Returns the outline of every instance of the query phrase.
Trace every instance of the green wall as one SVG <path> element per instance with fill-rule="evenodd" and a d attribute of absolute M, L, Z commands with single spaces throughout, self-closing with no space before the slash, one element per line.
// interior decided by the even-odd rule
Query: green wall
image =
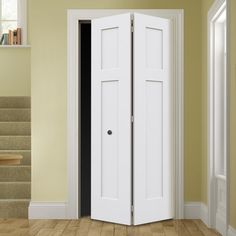
<path fill-rule="evenodd" d="M 201 1 L 189 0 L 147 0 L 143 1 L 131 0 L 103 0 L 99 1 L 71 0 L 49 0 L 30 0 L 29 8 L 30 24 L 30 35 L 32 48 L 31 53 L 32 97 L 32 183 L 32 201 L 63 201 L 67 200 L 67 141 L 66 137 L 67 127 L 67 46 L 67 8 L 74 8 L 80 9 L 85 8 L 172 8 L 185 9 L 185 49 L 184 94 L 185 100 L 184 127 L 185 131 L 184 135 L 185 175 L 185 201 L 201 201 L 201 180 L 202 152 L 202 128 L 201 105 L 202 90 L 201 67 L 201 21 L 199 20 L 201 16 Z"/>
<path fill-rule="evenodd" d="M 30 48 L 0 48 L 0 96 L 30 96 L 31 85 L 30 84 Z"/>

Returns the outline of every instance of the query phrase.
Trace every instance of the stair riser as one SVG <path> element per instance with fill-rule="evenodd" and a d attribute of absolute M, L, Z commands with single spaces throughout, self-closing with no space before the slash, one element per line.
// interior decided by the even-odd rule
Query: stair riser
<path fill-rule="evenodd" d="M 31 195 L 30 183 L 0 183 L 0 199 L 30 199 Z"/>
<path fill-rule="evenodd" d="M 16 150 L 17 151 L 12 150 L 14 151 L 10 150 L 0 150 L 0 154 L 18 154 L 23 156 L 23 160 L 22 158 L 20 166 L 21 165 L 31 165 L 31 152 L 29 151 L 21 151 L 23 152 Z"/>
<path fill-rule="evenodd" d="M 31 106 L 31 101 L 30 97 L 0 97 L 0 108 L 30 108 Z"/>
<path fill-rule="evenodd" d="M 0 109 L 0 122 L 30 122 L 31 118 L 30 111 L 30 109 Z"/>
<path fill-rule="evenodd" d="M 18 136 L 31 135 L 31 126 L 30 122 L 17 122 L 19 123 L 11 122 L 0 122 L 0 135 L 13 135 Z"/>
<path fill-rule="evenodd" d="M 0 136 L 0 150 L 30 150 L 31 148 L 31 137 L 29 136 L 18 136 L 20 137 L 14 136 Z"/>
<path fill-rule="evenodd" d="M 11 218 L 28 218 L 28 211 L 29 201 L 1 201 L 0 199 L 0 218 L 8 219 Z"/>
<path fill-rule="evenodd" d="M 31 170 L 30 166 L 0 166 L 0 182 L 26 182 L 31 181 Z"/>

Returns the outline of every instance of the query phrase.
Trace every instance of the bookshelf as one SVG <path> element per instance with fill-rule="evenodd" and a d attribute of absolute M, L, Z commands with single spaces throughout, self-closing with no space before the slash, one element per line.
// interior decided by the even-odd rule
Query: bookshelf
<path fill-rule="evenodd" d="M 31 45 L 0 45 L 0 48 L 31 48 Z"/>

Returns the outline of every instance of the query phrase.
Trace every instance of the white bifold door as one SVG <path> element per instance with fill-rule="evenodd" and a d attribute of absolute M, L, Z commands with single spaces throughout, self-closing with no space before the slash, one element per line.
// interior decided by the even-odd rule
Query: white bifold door
<path fill-rule="evenodd" d="M 173 218 L 172 179 L 173 173 L 172 169 L 173 161 L 171 157 L 172 144 L 171 139 L 171 92 L 170 21 L 166 19 L 134 13 L 133 17 L 129 13 L 92 20 L 92 157 L 91 210 L 91 218 L 106 221 L 129 225 L 134 224 L 141 224 Z M 133 31 L 131 24 L 131 17 L 133 21 Z"/>

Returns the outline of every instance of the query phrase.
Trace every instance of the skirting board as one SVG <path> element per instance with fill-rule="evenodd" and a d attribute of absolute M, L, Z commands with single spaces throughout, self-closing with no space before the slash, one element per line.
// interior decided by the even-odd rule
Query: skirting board
<path fill-rule="evenodd" d="M 30 202 L 28 214 L 29 215 L 29 219 L 66 219 L 67 217 L 66 213 L 67 205 L 65 202 Z"/>
<path fill-rule="evenodd" d="M 184 218 L 187 219 L 201 219 L 207 226 L 208 224 L 208 208 L 204 203 L 198 202 L 186 202 L 184 206 Z"/>
<path fill-rule="evenodd" d="M 229 226 L 228 231 L 228 236 L 236 236 L 236 229 L 232 228 L 234 227 Z"/>
<path fill-rule="evenodd" d="M 218 211 L 216 214 L 216 230 L 223 235 L 227 232 L 226 220 L 226 216 L 221 215 Z"/>

